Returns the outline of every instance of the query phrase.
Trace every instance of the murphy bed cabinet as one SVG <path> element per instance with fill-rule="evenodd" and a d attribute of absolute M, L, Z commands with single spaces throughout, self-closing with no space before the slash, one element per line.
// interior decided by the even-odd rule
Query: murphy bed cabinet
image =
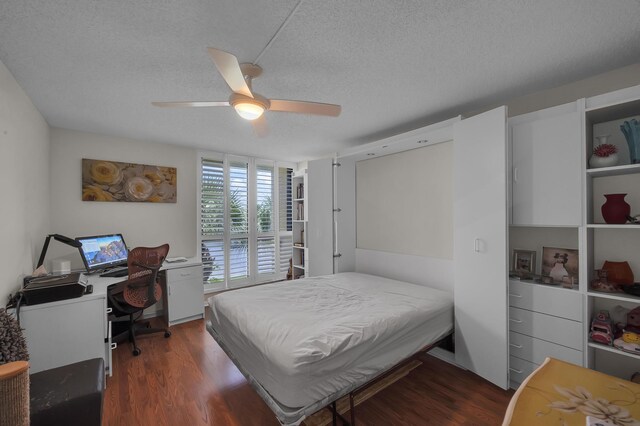
<path fill-rule="evenodd" d="M 507 169 L 507 144 L 506 107 L 501 107 L 453 124 L 454 141 L 454 272 L 455 326 L 455 362 L 506 390 L 508 383 L 507 286 Z"/>
<path fill-rule="evenodd" d="M 582 133 L 581 129 L 583 100 L 509 118 L 509 141 L 511 148 L 511 220 L 509 252 L 510 260 L 509 269 L 514 270 L 513 249 L 536 251 L 535 274 L 542 275 L 543 247 L 579 249 L 578 228 L 582 222 Z M 549 356 L 579 365 L 584 365 L 584 319 L 583 298 L 577 287 L 568 290 L 558 285 L 545 285 L 532 280 L 513 280 L 509 280 L 509 371 L 511 387 L 516 387 Z"/>

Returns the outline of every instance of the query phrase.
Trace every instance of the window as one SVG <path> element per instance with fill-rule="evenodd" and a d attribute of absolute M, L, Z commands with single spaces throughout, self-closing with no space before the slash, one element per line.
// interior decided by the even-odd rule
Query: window
<path fill-rule="evenodd" d="M 292 252 L 292 205 L 291 182 L 293 171 L 291 166 L 279 166 L 275 162 L 213 154 L 201 154 L 200 159 L 200 247 L 203 263 L 203 279 L 206 289 L 230 288 L 281 279 L 286 276 Z"/>

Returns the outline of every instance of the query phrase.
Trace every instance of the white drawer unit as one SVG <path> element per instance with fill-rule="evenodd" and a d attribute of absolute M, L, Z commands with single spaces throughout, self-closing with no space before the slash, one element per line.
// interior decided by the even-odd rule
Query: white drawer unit
<path fill-rule="evenodd" d="M 509 305 L 515 307 L 577 321 L 582 321 L 583 304 L 582 300 L 582 296 L 578 291 L 541 285 L 532 283 L 511 280 L 509 286 Z"/>
<path fill-rule="evenodd" d="M 582 365 L 583 359 L 583 352 L 578 350 L 518 333 L 511 331 L 509 337 L 510 355 L 539 365 L 544 361 L 546 357 L 551 357 L 578 365 Z"/>
<path fill-rule="evenodd" d="M 579 350 L 582 350 L 584 342 L 583 335 L 583 327 L 581 322 L 566 319 L 522 309 L 511 307 L 509 309 L 509 316 L 510 330 L 533 337 Z"/>
<path fill-rule="evenodd" d="M 167 270 L 167 296 L 165 300 L 167 322 L 170 326 L 196 319 L 203 318 L 204 312 L 204 295 L 202 268 L 201 264 L 194 266 L 187 266 L 180 268 L 175 268 Z"/>
<path fill-rule="evenodd" d="M 578 291 L 513 280 L 509 282 L 509 328 L 510 380 L 512 387 L 519 385 L 530 373 L 548 357 L 552 357 L 581 366 L 584 364 L 584 357 L 583 297 Z"/>

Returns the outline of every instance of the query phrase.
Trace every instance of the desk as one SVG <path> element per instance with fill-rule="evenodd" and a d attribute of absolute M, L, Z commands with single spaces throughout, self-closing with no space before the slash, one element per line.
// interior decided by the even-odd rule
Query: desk
<path fill-rule="evenodd" d="M 20 311 L 21 328 L 23 328 L 30 356 L 30 372 L 33 373 L 93 358 L 103 358 L 105 362 L 105 369 L 111 376 L 113 371 L 110 352 L 116 347 L 111 342 L 111 323 L 108 319 L 107 286 L 125 280 L 127 277 L 101 277 L 92 274 L 88 279 L 88 283 L 94 286 L 93 293 L 76 298 L 30 306 L 23 306 Z M 164 317 L 169 326 L 203 317 L 204 302 L 203 298 L 202 265 L 200 259 L 190 259 L 186 262 L 172 263 L 165 262 L 161 270 L 165 289 L 163 293 Z"/>

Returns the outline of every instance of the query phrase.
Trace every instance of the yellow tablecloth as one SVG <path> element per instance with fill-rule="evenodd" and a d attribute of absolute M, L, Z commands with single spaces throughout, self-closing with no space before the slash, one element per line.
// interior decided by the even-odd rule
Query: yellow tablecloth
<path fill-rule="evenodd" d="M 587 416 L 608 420 L 615 425 L 624 426 L 640 426 L 640 384 L 631 382 L 551 358 L 547 358 L 544 363 L 525 380 L 513 396 L 504 419 L 503 426 L 511 425 L 516 426 L 524 425 L 585 426 Z"/>

